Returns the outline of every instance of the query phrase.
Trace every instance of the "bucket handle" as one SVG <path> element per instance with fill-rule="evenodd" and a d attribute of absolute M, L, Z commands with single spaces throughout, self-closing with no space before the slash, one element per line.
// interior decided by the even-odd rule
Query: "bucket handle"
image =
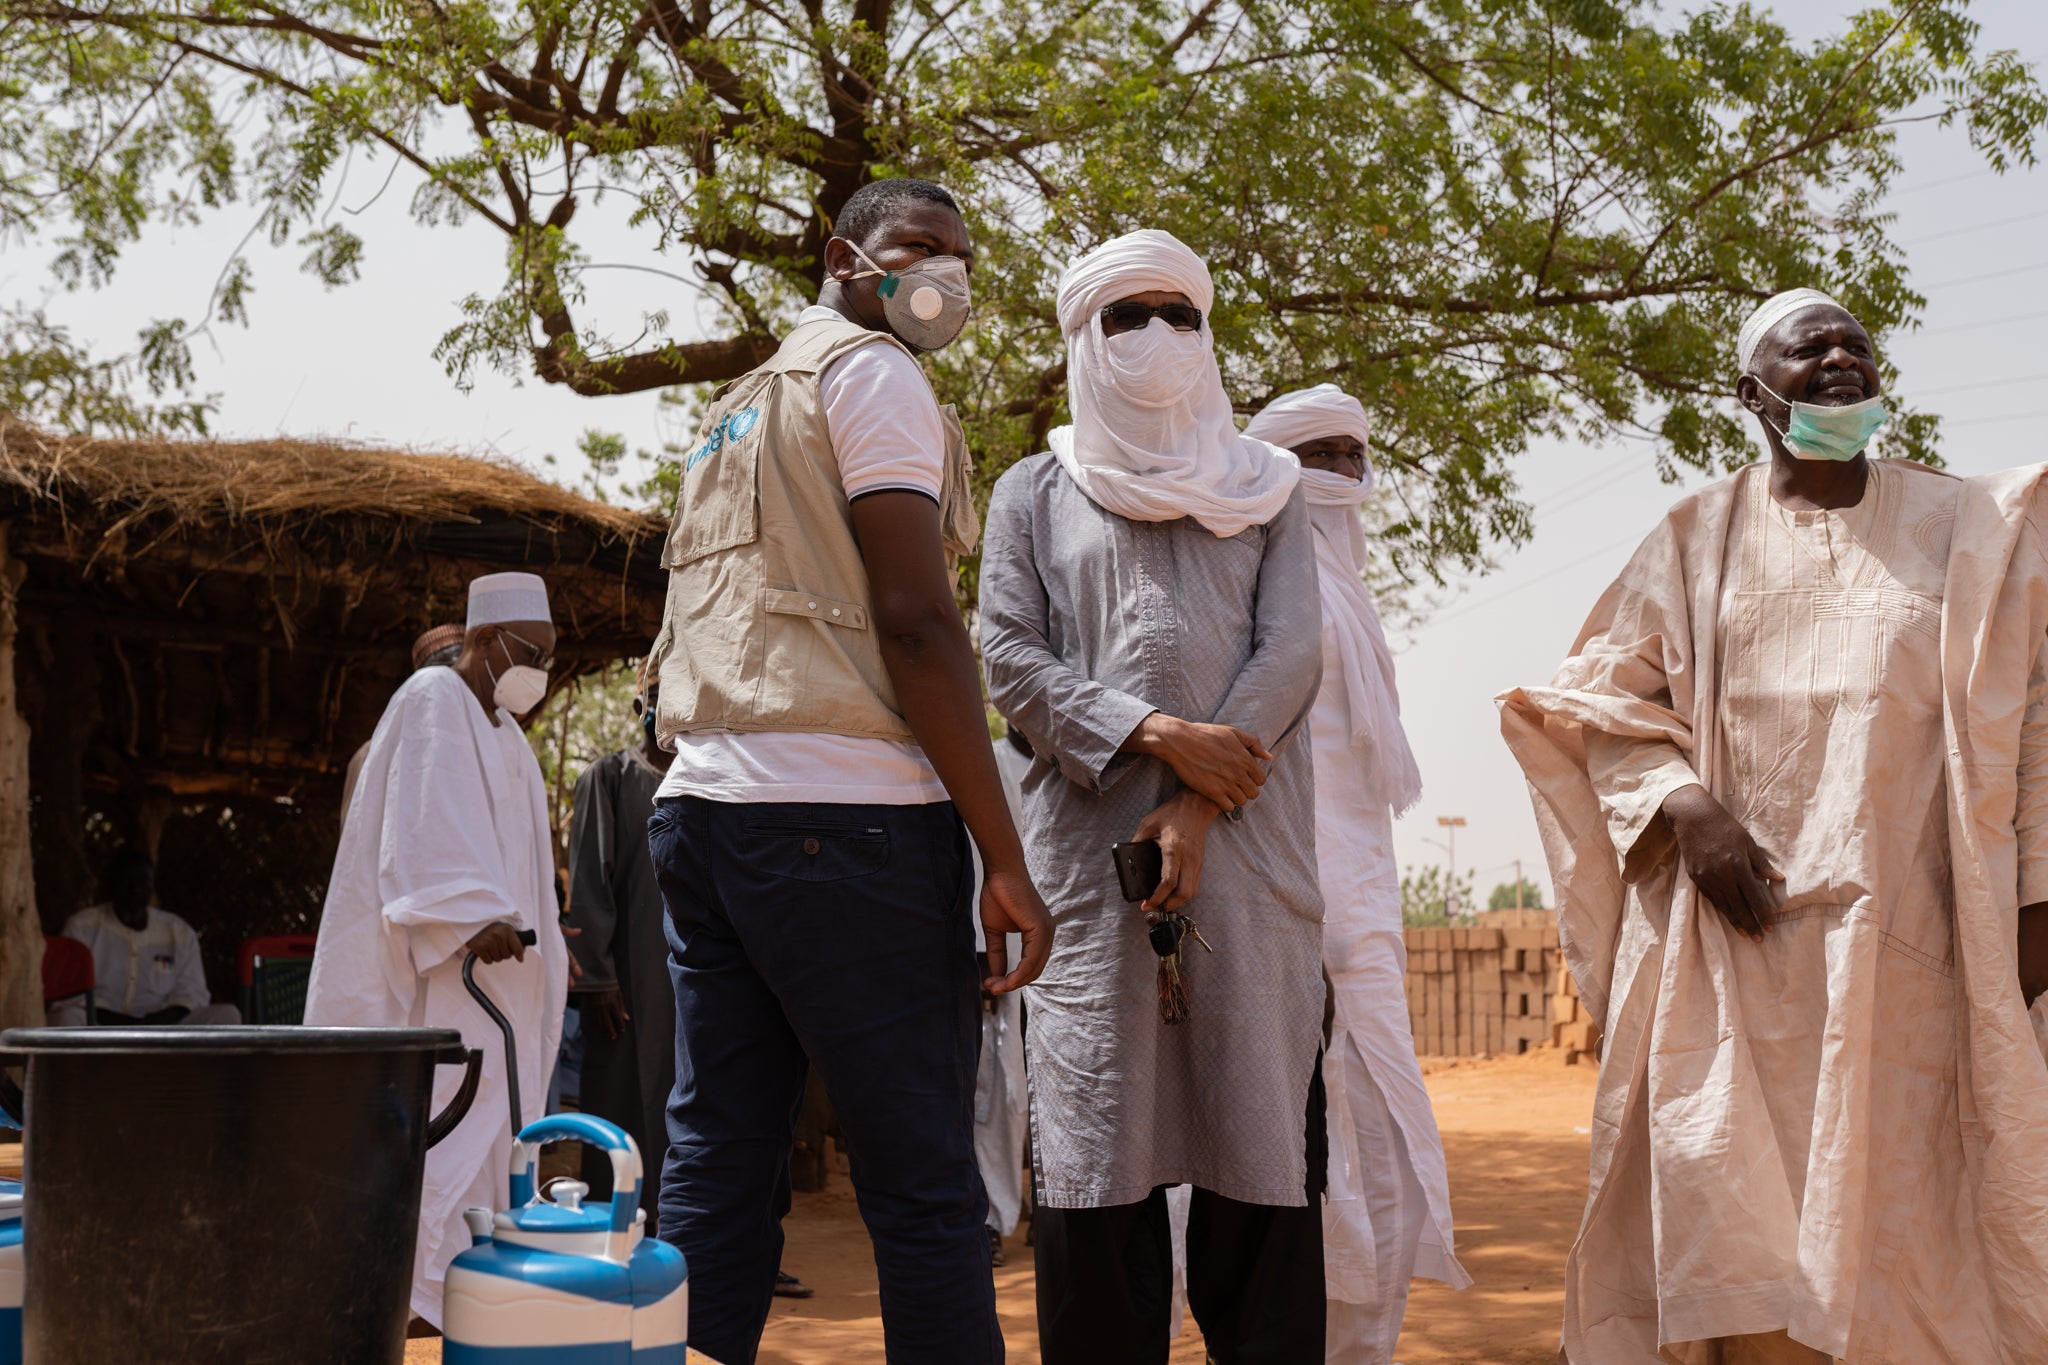
<path fill-rule="evenodd" d="M 481 1050 L 467 1049 L 454 1045 L 438 1051 L 434 1059 L 436 1065 L 466 1063 L 465 1074 L 456 1094 L 441 1114 L 432 1119 L 427 1127 L 425 1146 L 431 1148 L 445 1138 L 465 1117 L 473 1102 L 479 1087 L 483 1057 Z M 21 1088 L 4 1069 L 0 1069 L 0 1120 L 17 1129 L 24 1128 L 26 1105 Z M 20 1054 L 0 1053 L 0 1068 Z"/>
<path fill-rule="evenodd" d="M 429 1121 L 425 1136 L 425 1147 L 432 1148 L 451 1133 L 467 1114 L 476 1096 L 480 1083 L 483 1055 L 481 1049 L 466 1049 L 454 1044 L 438 1052 L 433 1059 L 436 1065 L 466 1062 L 466 1070 L 456 1094 L 443 1111 Z M 0 1100 L 4 1100 L 4 1092 L 0 1092 Z"/>
<path fill-rule="evenodd" d="M 512 1148 L 510 1194 L 514 1208 L 534 1203 L 538 1162 L 541 1149 L 553 1141 L 578 1140 L 608 1151 L 612 1167 L 611 1223 L 614 1235 L 631 1229 L 639 1206 L 638 1193 L 643 1174 L 642 1159 L 634 1139 L 619 1126 L 590 1114 L 566 1113 L 544 1117 L 526 1126 L 518 1134 Z"/>

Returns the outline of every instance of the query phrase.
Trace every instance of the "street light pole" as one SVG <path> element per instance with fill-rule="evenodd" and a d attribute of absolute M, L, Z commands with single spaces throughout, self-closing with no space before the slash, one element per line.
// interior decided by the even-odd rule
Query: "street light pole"
<path fill-rule="evenodd" d="M 1455 845 L 1456 829 L 1467 826 L 1467 820 L 1460 816 L 1439 816 L 1436 821 L 1437 825 L 1446 829 L 1448 842 L 1447 849 L 1450 863 L 1446 889 L 1446 900 L 1447 910 L 1454 919 L 1457 909 Z"/>

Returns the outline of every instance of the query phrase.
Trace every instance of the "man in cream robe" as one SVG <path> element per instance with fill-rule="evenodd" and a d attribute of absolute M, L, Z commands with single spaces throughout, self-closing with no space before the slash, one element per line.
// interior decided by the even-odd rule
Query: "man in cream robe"
<path fill-rule="evenodd" d="M 2024 999 L 2042 988 L 2039 933 L 2048 884 L 2048 521 L 2034 468 L 1971 481 L 1859 455 L 1879 376 L 1864 329 L 1826 296 L 1799 290 L 1768 302 L 1743 330 L 1738 396 L 1763 424 L 1774 458 L 1678 501 L 1601 600 L 1553 684 L 1503 696 L 1503 731 L 1528 775 L 1557 890 L 1564 954 L 1606 1039 L 1593 1123 L 1591 1194 L 1567 1271 L 1563 1354 L 1574 1365 L 1767 1361 L 1901 1365 L 2048 1361 L 2048 1069 L 2032 1039 Z"/>
<path fill-rule="evenodd" d="M 1416 1055 L 1406 1010 L 1398 870 L 1393 851 L 1393 818 L 1419 798 L 1422 782 L 1402 728 L 1392 658 L 1363 575 L 1365 551 L 1360 509 L 1372 488 L 1368 416 L 1358 400 L 1325 383 L 1273 399 L 1245 428 L 1245 434 L 1292 450 L 1300 458 L 1319 574 L 1323 657 L 1322 682 L 1310 720 L 1315 773 L 1317 862 L 1325 906 L 1322 965 L 1333 992 L 1333 1019 L 1321 1070 L 1328 1099 L 1329 1179 L 1323 1212 L 1327 1323 L 1326 1360 L 1332 1365 L 1389 1365 L 1399 1336 L 1412 1276 L 1420 1275 L 1462 1289 L 1472 1282 L 1455 1258 L 1445 1158 Z"/>
<path fill-rule="evenodd" d="M 481 1084 L 468 1115 L 427 1155 L 410 1307 L 417 1316 L 439 1327 L 445 1268 L 471 1242 L 462 1215 L 466 1207 L 498 1208 L 505 1199 L 511 1137 L 502 1034 L 464 988 L 460 968 L 472 950 L 485 962 L 474 975 L 516 1027 L 524 1123 L 536 1119 L 559 1042 L 569 969 L 554 896 L 551 846 L 541 773 L 514 713 L 539 703 L 554 637 L 542 581 L 530 574 L 493 574 L 472 582 L 464 653 L 452 667 L 426 668 L 410 676 L 389 701 L 361 768 L 325 901 L 307 999 L 307 1025 L 454 1027 L 484 1058 Z M 459 1068 L 438 1068 L 433 1097 L 437 1113 L 460 1086 Z M 538 933 L 538 952 L 521 948 L 513 936 L 523 929 Z"/>

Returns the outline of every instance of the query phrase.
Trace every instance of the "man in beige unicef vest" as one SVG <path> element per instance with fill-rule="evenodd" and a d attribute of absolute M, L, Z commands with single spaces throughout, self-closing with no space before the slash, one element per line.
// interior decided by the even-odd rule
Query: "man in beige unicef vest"
<path fill-rule="evenodd" d="M 1567 1270 L 1562 1359 L 1573 1365 L 1913 1365 L 2048 1362 L 2048 1073 L 2026 1013 L 2048 983 L 2048 523 L 2039 466 L 1968 480 L 1863 453 L 1885 417 L 1877 360 L 1865 328 L 1825 294 L 1800 289 L 1768 300 L 1741 330 L 1736 398 L 1758 419 L 1772 457 L 1678 501 L 1596 607 L 1553 683 L 1502 697 L 1504 730 L 1529 778 L 1559 897 L 1564 954 L 1606 1035 L 1592 1129 L 1591 1194 Z"/>
<path fill-rule="evenodd" d="M 825 250 L 825 285 L 773 358 L 718 393 L 685 466 L 664 564 L 672 570 L 666 623 L 657 644 L 660 741 L 675 754 L 648 832 L 665 905 L 677 1007 L 677 1071 L 659 1205 L 661 1236 L 683 1250 L 691 1268 L 691 1348 L 728 1365 L 753 1362 L 778 1268 L 793 1124 L 810 1064 L 823 1077 L 843 1129 L 861 1211 L 873 1240 L 889 1359 L 895 1365 L 982 1365 L 1003 1360 L 972 1129 L 982 988 L 1007 993 L 1035 978 L 1050 952 L 1051 921 L 1028 876 L 988 739 L 978 671 L 956 603 L 949 557 L 970 551 L 978 536 L 961 433 L 913 357 L 952 342 L 967 320 L 972 243 L 953 198 L 931 183 L 896 178 L 868 184 L 847 200 Z M 986 869 L 979 902 L 992 975 L 978 979 L 970 910 L 970 835 Z M 1010 968 L 1002 945 L 1020 932 L 1022 961 Z"/>

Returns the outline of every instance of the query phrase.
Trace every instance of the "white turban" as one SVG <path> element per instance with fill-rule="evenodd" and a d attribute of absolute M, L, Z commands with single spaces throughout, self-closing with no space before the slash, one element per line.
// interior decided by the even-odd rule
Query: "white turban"
<path fill-rule="evenodd" d="M 478 577 L 470 582 L 466 628 L 473 629 L 485 625 L 552 620 L 545 583 L 539 576 L 524 572 L 501 572 Z"/>
<path fill-rule="evenodd" d="M 1795 313 L 1814 306 L 1843 307 L 1838 301 L 1821 291 L 1809 288 L 1799 288 L 1775 294 L 1758 307 L 1742 325 L 1738 338 L 1738 354 L 1739 374 L 1751 374 L 1751 364 L 1760 341 L 1779 323 Z"/>
<path fill-rule="evenodd" d="M 1369 416 L 1361 402 L 1332 384 L 1327 383 L 1279 395 L 1246 424 L 1245 435 L 1291 449 L 1315 440 L 1343 436 L 1354 437 L 1369 450 L 1371 429 Z M 1369 456 L 1365 464 L 1360 496 L 1371 490 L 1375 474 Z"/>
<path fill-rule="evenodd" d="M 1169 233 L 1146 229 L 1107 241 L 1072 264 L 1058 287 L 1057 314 L 1067 342 L 1069 395 L 1075 424 L 1051 431 L 1048 444 L 1068 475 L 1098 506 L 1134 521 L 1167 521 L 1189 516 L 1220 538 L 1272 520 L 1286 504 L 1299 475 L 1299 462 L 1288 451 L 1239 434 L 1217 369 L 1210 326 L 1179 334 L 1157 317 L 1143 330 L 1106 338 L 1096 318 L 1103 306 L 1142 292 L 1173 291 L 1185 294 L 1206 314 L 1213 303 L 1213 284 L 1202 260 Z"/>
<path fill-rule="evenodd" d="M 1315 468 L 1303 468 L 1299 475 L 1309 506 L 1326 638 L 1334 639 L 1342 677 L 1326 668 L 1322 688 L 1343 688 L 1350 743 L 1361 759 L 1368 796 L 1399 814 L 1413 805 L 1422 791 L 1419 770 L 1401 722 L 1393 659 L 1370 593 L 1362 580 L 1367 555 L 1360 509 L 1372 489 L 1372 468 L 1368 459 L 1363 480 Z M 1360 402 L 1333 385 L 1324 384 L 1278 396 L 1247 425 L 1247 433 L 1288 447 L 1324 437 L 1346 435 L 1369 441 L 1369 418 Z"/>

